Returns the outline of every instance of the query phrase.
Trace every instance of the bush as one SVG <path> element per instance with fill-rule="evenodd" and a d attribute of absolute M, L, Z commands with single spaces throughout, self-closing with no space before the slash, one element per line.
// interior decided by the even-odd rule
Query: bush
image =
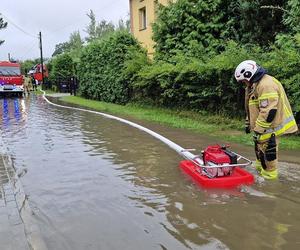
<path fill-rule="evenodd" d="M 82 52 L 78 69 L 78 74 L 80 81 L 80 92 L 84 97 L 114 103 L 123 104 L 127 103 L 130 98 L 130 88 L 127 76 L 122 73 L 125 67 L 125 62 L 130 50 L 134 49 L 137 50 L 141 50 L 141 49 L 138 43 L 132 36 L 132 35 L 125 31 L 119 31 L 112 34 L 107 38 L 99 40 L 87 45 Z"/>
<path fill-rule="evenodd" d="M 50 65 L 51 71 L 49 68 L 50 73 L 49 78 L 51 82 L 56 82 L 57 79 L 65 79 L 69 78 L 74 75 L 74 63 L 71 56 L 67 53 L 64 53 L 52 58 L 51 62 L 47 65 Z"/>
<path fill-rule="evenodd" d="M 142 68 L 138 73 L 133 85 L 136 98 L 140 100 L 146 100 L 155 105 L 170 107 L 184 108 L 196 110 L 205 110 L 217 113 L 226 113 L 232 116 L 243 115 L 244 98 L 243 97 L 244 91 L 241 85 L 237 83 L 234 77 L 234 71 L 236 66 L 243 60 L 250 58 L 250 50 L 252 55 L 259 55 L 259 49 L 255 48 L 246 49 L 233 42 L 229 42 L 224 52 L 210 59 L 202 60 L 195 58 L 189 58 L 183 55 L 178 54 L 169 60 L 173 62 L 158 61 Z"/>
<path fill-rule="evenodd" d="M 265 55 L 264 61 L 263 65 L 268 69 L 270 73 L 278 79 L 283 85 L 289 98 L 293 111 L 300 111 L 300 74 L 299 70 L 300 66 L 300 33 L 293 36 L 287 35 L 278 35 L 277 38 L 276 43 L 271 51 Z"/>
<path fill-rule="evenodd" d="M 288 95 L 293 111 L 300 111 L 300 74 L 298 70 L 300 67 L 300 34 L 287 39 L 287 37 L 278 36 L 276 46 L 273 46 L 269 52 L 264 52 L 260 47 L 254 46 L 240 46 L 234 42 L 230 42 L 224 45 L 225 51 L 209 59 L 192 58 L 179 53 L 167 61 L 155 61 L 154 63 L 146 64 L 137 71 L 132 84 L 134 89 L 135 99 L 144 102 L 159 106 L 197 110 L 204 110 L 216 113 L 225 113 L 231 117 L 244 115 L 244 86 L 236 82 L 234 78 L 234 71 L 237 65 L 242 61 L 248 59 L 253 59 L 267 69 L 269 73 L 281 81 Z"/>

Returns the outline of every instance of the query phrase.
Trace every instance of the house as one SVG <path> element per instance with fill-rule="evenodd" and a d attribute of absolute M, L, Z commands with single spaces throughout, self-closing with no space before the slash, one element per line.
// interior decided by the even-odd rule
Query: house
<path fill-rule="evenodd" d="M 129 0 L 130 7 L 130 11 L 131 31 L 137 40 L 141 42 L 142 46 L 146 48 L 150 57 L 152 57 L 154 52 L 154 42 L 152 39 L 152 28 L 151 24 L 155 21 L 157 5 L 160 4 L 167 5 L 171 0 Z"/>

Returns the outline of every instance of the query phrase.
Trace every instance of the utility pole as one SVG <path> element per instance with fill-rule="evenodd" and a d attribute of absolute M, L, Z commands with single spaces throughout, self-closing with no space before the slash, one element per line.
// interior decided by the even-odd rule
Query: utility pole
<path fill-rule="evenodd" d="M 39 32 L 39 36 L 40 48 L 40 57 L 42 76 L 42 89 L 44 86 L 44 71 L 43 62 L 43 58 L 42 43 L 42 36 L 41 32 Z"/>

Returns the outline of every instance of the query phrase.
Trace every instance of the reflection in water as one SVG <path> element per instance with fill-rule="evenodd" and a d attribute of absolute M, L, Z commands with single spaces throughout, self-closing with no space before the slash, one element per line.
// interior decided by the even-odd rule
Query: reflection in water
<path fill-rule="evenodd" d="M 19 121 L 21 116 L 21 113 L 19 109 L 19 103 L 18 99 L 14 99 L 14 115 L 17 121 Z"/>
<path fill-rule="evenodd" d="M 5 98 L 1 99 L 0 98 L 1 104 L 1 106 L 0 113 L 2 117 L 1 126 L 3 130 L 7 129 L 8 128 L 9 129 L 11 124 L 18 124 L 23 123 L 23 126 L 26 119 L 27 113 L 25 109 L 26 108 L 24 99 L 16 98 L 9 99 Z M 28 98 L 26 102 L 29 102 Z M 29 103 L 26 104 L 29 106 Z"/>
<path fill-rule="evenodd" d="M 3 99 L 2 108 L 3 108 L 2 111 L 3 125 L 6 126 L 8 125 L 9 118 L 8 113 L 9 115 L 8 103 L 7 99 Z"/>
<path fill-rule="evenodd" d="M 201 189 L 179 170 L 178 164 L 181 159 L 177 154 L 159 141 L 144 133 L 119 122 L 88 113 L 55 108 L 45 103 L 41 98 L 32 97 L 24 101 L 25 110 L 19 102 L 20 117 L 18 123 L 15 117 L 10 115 L 6 126 L 3 118 L 2 125 L 5 129 L 3 135 L 17 168 L 27 168 L 28 172 L 22 179 L 25 190 L 30 196 L 30 200 L 49 249 L 202 249 L 268 249 L 281 248 L 296 249 L 299 230 L 299 197 L 300 187 L 299 180 L 300 172 L 298 166 L 285 163 L 281 181 L 275 182 L 264 182 L 253 187 L 258 192 L 262 192 L 266 196 L 253 196 L 246 192 L 205 190 Z M 206 145 L 212 143 L 208 138 L 194 137 L 194 141 L 187 142 L 181 139 L 189 137 L 185 133 L 178 130 L 160 128 L 166 137 L 177 142 Z M 8 106 L 13 103 L 8 99 Z"/>

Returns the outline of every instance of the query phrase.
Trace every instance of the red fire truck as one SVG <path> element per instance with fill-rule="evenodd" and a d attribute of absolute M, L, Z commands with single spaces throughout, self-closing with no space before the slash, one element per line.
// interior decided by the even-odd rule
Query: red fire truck
<path fill-rule="evenodd" d="M 9 93 L 11 94 L 22 95 L 24 91 L 23 88 L 23 78 L 21 74 L 21 68 L 20 64 L 16 62 L 4 61 L 0 61 L 0 94 L 4 94 Z"/>
<path fill-rule="evenodd" d="M 31 68 L 31 69 L 28 73 L 28 74 L 33 75 L 34 79 L 37 80 L 39 84 L 42 82 L 42 69 L 41 64 L 38 64 Z M 44 78 L 48 78 L 48 70 L 45 64 L 43 65 L 44 77 Z"/>

